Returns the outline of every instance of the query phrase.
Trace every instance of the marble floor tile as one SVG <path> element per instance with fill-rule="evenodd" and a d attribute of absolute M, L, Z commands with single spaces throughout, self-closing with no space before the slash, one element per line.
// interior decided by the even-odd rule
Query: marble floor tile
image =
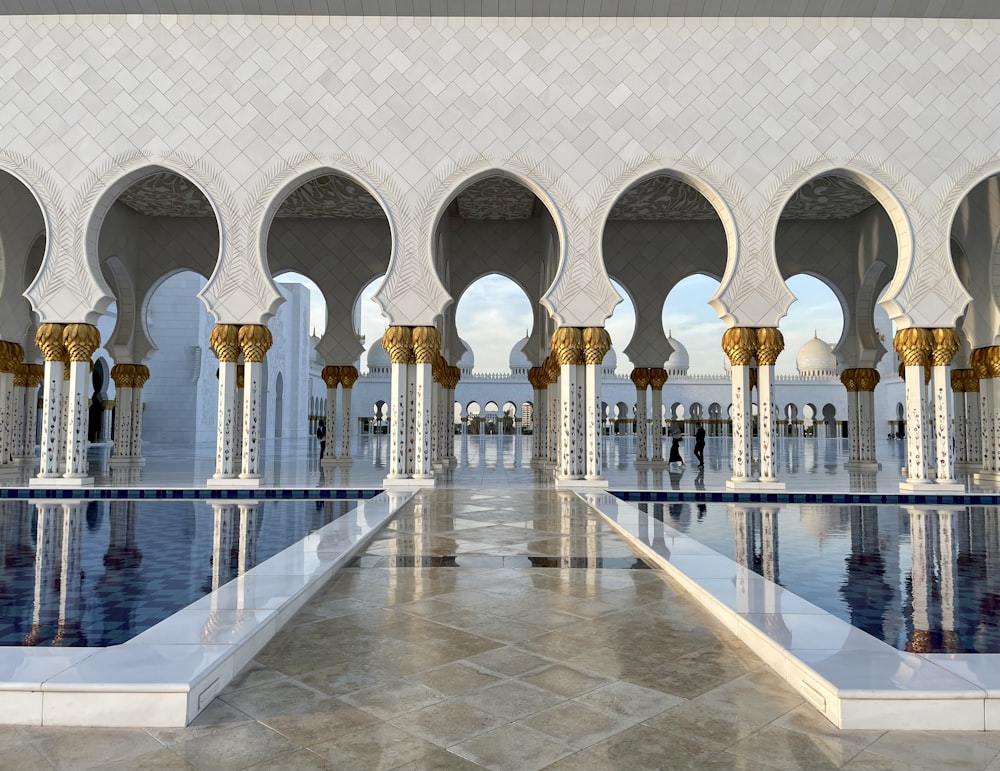
<path fill-rule="evenodd" d="M 524 726 L 513 724 L 508 725 L 453 746 L 451 751 L 494 771 L 537 771 L 572 753 L 573 749 L 567 744 Z"/>

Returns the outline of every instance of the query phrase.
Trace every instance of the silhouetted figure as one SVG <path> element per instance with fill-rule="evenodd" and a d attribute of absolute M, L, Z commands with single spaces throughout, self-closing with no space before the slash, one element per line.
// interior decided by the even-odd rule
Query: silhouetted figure
<path fill-rule="evenodd" d="M 671 464 L 678 463 L 682 466 L 685 465 L 679 449 L 682 436 L 676 436 L 672 439 L 668 463 Z"/>
<path fill-rule="evenodd" d="M 699 467 L 704 467 L 704 451 L 706 440 L 706 433 L 702 424 L 698 422 L 695 437 L 694 455 L 699 460 Z"/>
<path fill-rule="evenodd" d="M 320 451 L 319 455 L 320 459 L 324 458 L 326 442 L 326 433 L 325 420 L 321 418 L 318 422 L 315 435 L 319 442 Z"/>

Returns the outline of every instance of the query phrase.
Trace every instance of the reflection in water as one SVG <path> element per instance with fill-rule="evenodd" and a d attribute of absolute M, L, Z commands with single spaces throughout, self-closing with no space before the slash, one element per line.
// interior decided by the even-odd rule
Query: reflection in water
<path fill-rule="evenodd" d="M 355 500 L 211 502 L 143 500 L 40 500 L 36 501 L 2 500 L 0 508 L 0 645 L 59 646 L 104 646 L 122 643 L 211 591 L 236 578 L 285 547 L 343 515 L 358 504 Z M 237 591 L 237 607 L 243 606 L 245 586 Z"/>
<path fill-rule="evenodd" d="M 698 504 L 699 516 L 692 519 L 683 508 L 689 504 L 669 503 L 667 524 L 684 532 L 750 570 L 808 600 L 862 630 L 904 651 L 1000 653 L 1000 507 L 913 506 L 812 504 L 775 506 L 767 504 Z M 743 612 L 781 614 L 775 597 L 744 573 L 737 572 L 737 599 Z M 664 518 L 663 503 L 640 504 L 656 526 Z M 639 533 L 656 549 L 652 535 L 647 528 Z M 780 628 L 770 632 L 780 639 Z"/>

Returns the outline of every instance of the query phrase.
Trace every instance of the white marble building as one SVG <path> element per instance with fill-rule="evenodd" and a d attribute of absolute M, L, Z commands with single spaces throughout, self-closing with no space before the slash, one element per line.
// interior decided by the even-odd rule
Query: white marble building
<path fill-rule="evenodd" d="M 602 328 L 618 299 L 611 276 L 631 295 L 639 318 L 627 352 L 656 412 L 662 364 L 671 353 L 657 310 L 669 288 L 695 271 L 722 281 L 710 303 L 725 323 L 734 419 L 733 488 L 780 487 L 771 450 L 776 424 L 773 363 L 783 352 L 776 325 L 793 299 L 784 279 L 805 271 L 826 281 L 842 301 L 846 322 L 836 359 L 851 389 L 852 459 L 871 463 L 874 417 L 872 372 L 885 352 L 872 318 L 879 305 L 900 331 L 894 341 L 906 364 L 907 489 L 956 489 L 955 462 L 973 461 L 987 478 L 1000 473 L 1000 358 L 994 276 L 1000 133 L 993 111 L 1000 95 L 1000 13 L 991 3 L 969 1 L 930 10 L 919 0 L 816 2 L 805 15 L 783 3 L 688 2 L 682 10 L 666 0 L 579 7 L 553 3 L 321 2 L 323 16 L 294 2 L 149 1 L 138 15 L 110 15 L 99 0 L 44 0 L 27 13 L 13 0 L 0 1 L 0 230 L 4 416 L 1 440 L 6 461 L 24 451 L 29 365 L 44 365 L 40 484 L 88 484 L 81 433 L 91 358 L 102 343 L 118 368 L 124 458 L 137 447 L 143 386 L 164 373 L 148 370 L 147 297 L 163 278 L 184 267 L 210 277 L 199 296 L 214 324 L 208 339 L 219 360 L 214 485 L 262 484 L 254 441 L 264 428 L 262 385 L 282 297 L 272 276 L 289 269 L 308 275 L 323 289 L 330 313 L 317 350 L 326 367 L 351 367 L 361 350 L 351 322 L 361 286 L 386 273 L 375 298 L 387 320 L 395 421 L 387 482 L 431 485 L 441 452 L 441 408 L 452 396 L 441 374 L 459 358 L 452 300 L 487 269 L 518 281 L 536 309 L 527 355 L 542 379 L 533 388 L 540 418 L 561 441 L 547 453 L 559 484 L 599 484 L 597 380 L 607 341 Z M 111 340 L 101 340 L 97 325 L 114 301 L 118 316 Z M 760 414 L 759 439 L 750 431 L 753 363 Z M 237 403 L 236 371 L 244 360 L 246 384 Z"/>

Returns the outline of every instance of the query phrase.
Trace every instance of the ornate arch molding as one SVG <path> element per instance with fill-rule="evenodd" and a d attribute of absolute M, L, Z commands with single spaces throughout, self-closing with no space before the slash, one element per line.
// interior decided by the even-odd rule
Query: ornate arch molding
<path fill-rule="evenodd" d="M 305 152 L 286 159 L 262 175 L 261 181 L 248 192 L 253 207 L 238 225 L 243 241 L 247 246 L 242 252 L 242 262 L 233 262 L 231 269 L 210 279 L 203 295 L 211 288 L 214 295 L 216 281 L 220 284 L 218 292 L 232 291 L 226 287 L 237 286 L 246 281 L 242 273 L 249 270 L 256 279 L 249 289 L 262 313 L 252 321 L 241 319 L 242 323 L 265 323 L 277 310 L 283 299 L 273 282 L 267 260 L 267 239 L 276 213 L 291 192 L 312 179 L 329 174 L 349 178 L 363 188 L 377 201 L 388 221 L 391 247 L 389 266 L 393 264 L 399 251 L 400 217 L 406 219 L 406 208 L 395 184 L 377 165 L 348 154 L 327 157 Z"/>
<path fill-rule="evenodd" d="M 935 233 L 940 236 L 941 245 L 935 245 L 935 250 L 944 249 L 946 254 L 951 255 L 951 237 L 952 227 L 959 208 L 967 196 L 981 183 L 992 177 L 1000 175 L 1000 155 L 993 155 L 981 161 L 969 164 L 955 177 L 953 185 L 942 201 L 940 208 L 940 217 Z M 994 321 L 997 316 L 996 308 L 1000 307 L 1000 234 L 993 244 L 988 271 L 991 302 L 989 315 Z M 994 328 L 992 339 L 994 343 L 1000 339 L 1000 328 Z M 961 316 L 963 312 L 959 312 L 956 317 Z"/>
<path fill-rule="evenodd" d="M 727 245 L 726 270 L 720 282 L 720 289 L 709 302 L 729 327 L 737 323 L 730 312 L 728 302 L 722 297 L 724 288 L 732 281 L 741 251 L 740 234 L 733 208 L 743 205 L 744 196 L 731 176 L 727 177 L 710 164 L 689 156 L 683 156 L 669 161 L 658 156 L 649 155 L 621 165 L 615 175 L 608 182 L 602 195 L 594 206 L 589 224 L 589 252 L 600 256 L 601 266 L 604 267 L 603 244 L 604 230 L 614 205 L 625 192 L 638 183 L 655 176 L 669 176 L 691 186 L 707 199 L 719 217 L 725 233 Z"/>
<path fill-rule="evenodd" d="M 137 306 L 133 279 L 119 258 L 114 254 L 106 261 L 105 266 L 110 274 L 117 303 L 117 321 L 109 339 L 104 346 L 116 361 L 131 361 L 132 345 L 137 315 Z"/>
<path fill-rule="evenodd" d="M 70 247 L 72 228 L 59 187 L 29 157 L 13 151 L 0 148 L 0 172 L 5 172 L 19 181 L 30 193 L 39 207 L 44 224 L 45 246 L 39 271 L 22 295 L 30 301 L 33 310 L 38 314 L 41 323 L 54 320 L 47 312 L 55 297 L 48 292 L 58 291 L 55 280 L 41 281 L 46 269 L 60 253 L 66 253 Z M 68 300 L 80 287 L 71 286 L 65 291 Z"/>
<path fill-rule="evenodd" d="M 412 250 L 407 245 L 406 254 L 413 257 L 392 264 L 384 282 L 375 294 L 375 300 L 391 320 L 397 315 L 409 320 L 389 323 L 431 324 L 454 300 L 442 283 L 435 261 L 435 233 L 448 205 L 462 191 L 479 180 L 492 176 L 506 177 L 524 186 L 540 199 L 550 214 L 556 230 L 559 254 L 557 274 L 564 267 L 574 215 L 568 204 L 571 198 L 561 184 L 541 164 L 516 155 L 500 159 L 479 154 L 457 161 L 445 169 L 429 187 L 420 204 L 423 218 L 413 230 L 414 242 Z M 554 317 L 559 318 L 545 293 L 540 302 Z"/>
<path fill-rule="evenodd" d="M 86 291 L 81 291 L 77 299 L 83 321 L 94 324 L 115 299 L 101 272 L 98 245 L 100 232 L 108 212 L 121 193 L 137 180 L 158 172 L 168 172 L 184 177 L 198 187 L 214 211 L 219 230 L 220 257 L 225 248 L 225 221 L 220 210 L 220 203 L 229 199 L 219 184 L 219 173 L 205 166 L 198 158 L 182 153 L 158 153 L 136 150 L 112 159 L 103 170 L 94 175 L 91 182 L 73 202 L 71 209 L 76 220 L 73 224 L 71 243 L 67 253 L 73 264 L 62 268 L 77 272 L 78 282 L 85 282 Z M 52 319 L 59 321 L 75 320 L 73 316 Z M 55 275 L 55 281 L 62 279 L 62 275 Z"/>

